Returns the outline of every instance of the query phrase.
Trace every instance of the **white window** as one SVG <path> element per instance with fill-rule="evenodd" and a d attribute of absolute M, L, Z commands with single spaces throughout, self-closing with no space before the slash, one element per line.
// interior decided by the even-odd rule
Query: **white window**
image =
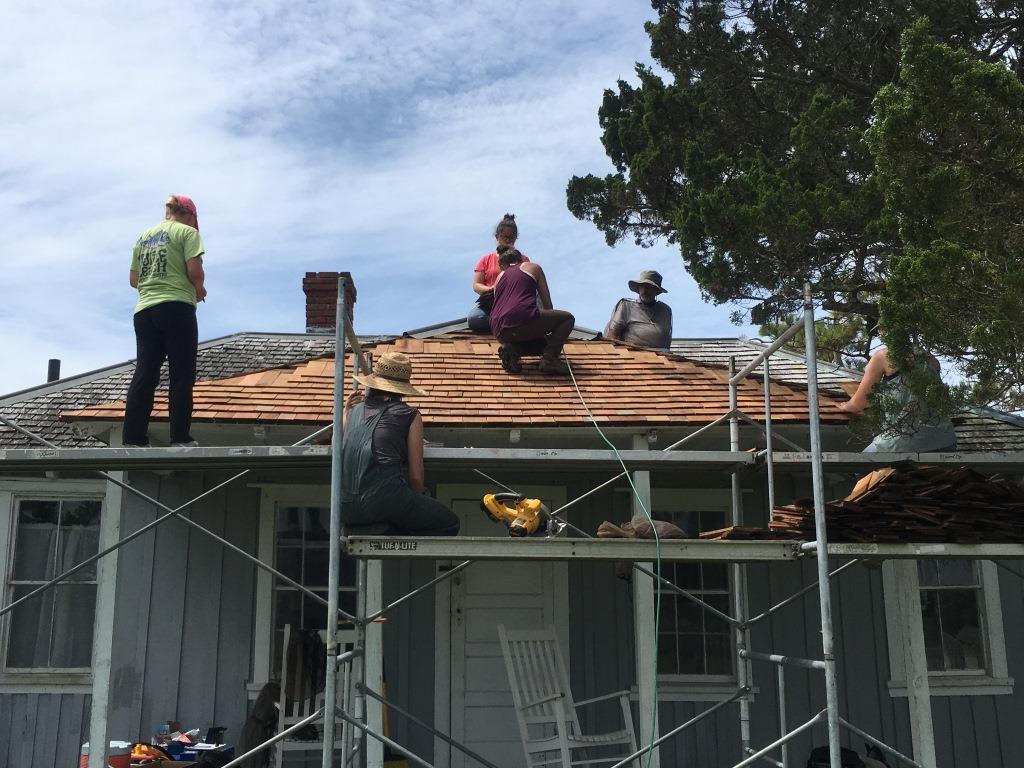
<path fill-rule="evenodd" d="M 0 527 L 0 540 L 8 545 L 0 549 L 0 566 L 3 577 L 3 604 L 8 605 L 98 552 L 102 495 L 85 496 L 52 495 L 27 491 L 0 493 L 0 510 L 7 519 Z M 0 661 L 4 678 L 10 680 L 25 676 L 86 674 L 90 672 L 97 585 L 96 564 L 91 564 L 67 579 L 20 604 L 1 621 Z"/>
<path fill-rule="evenodd" d="M 311 590 L 325 600 L 328 596 L 330 506 L 305 506 L 278 504 L 275 513 L 274 565 L 277 570 Z M 279 663 L 284 626 L 288 624 L 297 629 L 325 630 L 327 626 L 327 612 L 326 605 L 301 592 L 295 587 L 276 578 L 273 590 L 273 617 L 274 637 L 271 652 L 275 665 Z M 340 566 L 339 608 L 353 616 L 356 609 L 355 560 L 342 553 Z"/>
<path fill-rule="evenodd" d="M 736 685 L 735 646 L 731 628 L 727 622 L 668 588 L 662 588 L 658 640 L 657 670 L 659 698 L 663 700 L 713 701 L 734 694 Z M 652 488 L 652 516 L 674 523 L 691 537 L 697 537 L 703 531 L 719 529 L 727 525 L 731 497 L 729 491 L 706 489 L 676 489 Z M 719 563 L 662 562 L 662 573 L 669 581 L 722 612 L 731 616 L 729 567 Z M 655 585 L 655 605 L 659 594 Z M 648 624 L 642 617 L 638 621 Z"/>
<path fill-rule="evenodd" d="M 259 552 L 260 559 L 327 600 L 329 552 L 329 488 L 324 485 L 261 485 Z M 284 625 L 288 624 L 295 628 L 321 630 L 326 628 L 327 606 L 260 568 L 257 577 L 256 631 L 253 676 L 249 689 L 252 695 L 279 670 Z M 340 563 L 339 608 L 351 614 L 355 613 L 355 561 L 343 554 Z"/>
<path fill-rule="evenodd" d="M 732 681 L 734 674 L 734 646 L 731 628 L 727 622 L 668 588 L 662 586 L 658 652 L 658 673 L 673 677 L 710 676 Z M 730 611 L 728 566 L 720 563 L 667 562 L 662 564 L 661 574 L 674 584 L 727 615 Z M 700 532 L 723 528 L 726 524 L 726 511 L 719 509 L 654 513 L 655 518 L 674 523 L 693 539 L 699 537 Z"/>
<path fill-rule="evenodd" d="M 1002 621 L 997 568 L 991 561 L 941 560 L 918 560 L 915 576 L 920 599 L 926 661 L 929 674 L 929 685 L 932 695 L 988 695 L 1012 692 L 1013 681 L 1008 677 Z M 896 592 L 896 579 L 892 566 L 887 563 L 883 571 L 891 668 L 890 693 L 895 696 L 906 695 L 906 677 L 901 634 L 903 630 L 892 597 Z"/>

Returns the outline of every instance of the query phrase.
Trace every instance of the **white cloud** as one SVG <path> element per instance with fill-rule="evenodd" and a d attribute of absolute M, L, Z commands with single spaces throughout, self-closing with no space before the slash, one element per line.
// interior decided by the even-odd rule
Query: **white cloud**
<path fill-rule="evenodd" d="M 1 393 L 39 383 L 49 357 L 63 357 L 65 375 L 120 362 L 135 353 L 130 318 L 135 296 L 127 284 L 128 254 L 135 235 L 158 219 L 165 194 L 180 191 L 195 197 L 207 250 L 209 302 L 199 310 L 202 339 L 242 330 L 300 331 L 303 327 L 302 274 L 308 270 L 351 269 L 359 288 L 357 323 L 361 332 L 393 332 L 455 318 L 471 306 L 470 273 L 475 260 L 493 246 L 492 226 L 506 210 L 518 213 L 523 249 L 546 267 L 556 302 L 576 313 L 579 323 L 600 329 L 629 277 L 649 266 L 664 272 L 679 335 L 736 335 L 726 309 L 704 306 L 673 249 L 607 248 L 593 225 L 575 220 L 565 208 L 564 187 L 572 173 L 607 172 L 596 116 L 603 89 L 632 74 L 633 62 L 647 58 L 646 5 L 607 0 L 588 2 L 368 2 L 178 4 L 170 14 L 165 6 L 94 1 L 59 8 L 20 2 L 6 10 L 0 41 L 0 140 L 9 150 L 0 161 L 0 213 L 5 223 L 5 300 L 0 308 Z"/>

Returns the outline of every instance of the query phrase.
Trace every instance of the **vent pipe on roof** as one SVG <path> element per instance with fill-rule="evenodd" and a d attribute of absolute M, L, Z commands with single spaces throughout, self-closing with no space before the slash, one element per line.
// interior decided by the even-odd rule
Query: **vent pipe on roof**
<path fill-rule="evenodd" d="M 60 377 L 61 359 L 48 359 L 47 380 L 48 383 L 58 380 Z"/>

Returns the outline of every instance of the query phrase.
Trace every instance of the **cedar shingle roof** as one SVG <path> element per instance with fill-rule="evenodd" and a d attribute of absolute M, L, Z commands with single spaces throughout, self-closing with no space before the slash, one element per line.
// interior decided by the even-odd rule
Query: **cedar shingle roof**
<path fill-rule="evenodd" d="M 0 413 L 61 447 L 97 447 L 105 445 L 95 437 L 78 432 L 76 423 L 61 420 L 62 414 L 123 398 L 133 371 L 133 361 L 12 394 L 0 398 Z M 201 343 L 198 355 L 198 378 L 202 381 L 238 376 L 254 371 L 283 366 L 297 367 L 307 360 L 334 354 L 334 337 L 326 334 L 284 334 L 244 332 Z M 998 451 L 1024 451 L 1024 419 L 1000 412 L 980 409 L 955 418 L 960 450 L 971 452 Z M 673 351 L 691 361 L 709 366 L 724 366 L 732 354 L 741 366 L 764 346 L 753 339 L 673 339 Z M 772 379 L 805 387 L 806 369 L 804 357 L 781 349 L 772 359 Z M 822 387 L 849 387 L 857 381 L 858 374 L 824 363 L 818 363 L 818 377 Z M 29 447 L 38 444 L 0 424 L 0 447 Z M 452 323 L 409 333 L 425 337 L 465 328 L 464 322 Z M 364 344 L 381 339 L 377 337 L 361 337 Z M 469 342 L 482 338 L 463 334 Z"/>
<path fill-rule="evenodd" d="M 497 355 L 498 343 L 490 338 L 455 333 L 432 339 L 401 338 L 371 346 L 375 355 L 392 348 L 414 356 L 414 384 L 428 395 L 414 400 L 428 425 L 435 427 L 575 426 L 586 423 L 588 417 L 570 379 L 544 376 L 532 368 L 528 359 L 522 375 L 505 375 Z M 729 411 L 726 370 L 699 364 L 673 356 L 608 341 L 570 341 L 565 349 L 581 391 L 598 422 L 608 426 L 703 425 Z M 328 423 L 332 413 L 334 358 L 196 384 L 193 422 L 239 422 L 311 424 Z M 783 423 L 808 420 L 806 389 L 782 384 L 773 385 L 773 419 Z M 763 392 L 759 380 L 745 381 L 739 389 L 739 408 L 755 419 L 763 417 Z M 123 402 L 106 403 L 63 415 L 65 419 L 113 421 L 123 417 Z M 820 399 L 823 421 L 843 424 L 847 417 L 836 409 L 841 399 L 825 396 Z M 167 419 L 166 396 L 157 398 L 153 418 Z"/>

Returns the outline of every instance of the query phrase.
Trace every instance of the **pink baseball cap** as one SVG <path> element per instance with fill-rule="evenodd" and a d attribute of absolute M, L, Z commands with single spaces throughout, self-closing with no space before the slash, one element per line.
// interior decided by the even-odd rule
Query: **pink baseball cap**
<path fill-rule="evenodd" d="M 179 194 L 176 194 L 172 196 L 184 210 L 194 216 L 196 220 L 196 229 L 198 230 L 198 224 L 197 209 L 193 200 L 187 196 Z"/>

